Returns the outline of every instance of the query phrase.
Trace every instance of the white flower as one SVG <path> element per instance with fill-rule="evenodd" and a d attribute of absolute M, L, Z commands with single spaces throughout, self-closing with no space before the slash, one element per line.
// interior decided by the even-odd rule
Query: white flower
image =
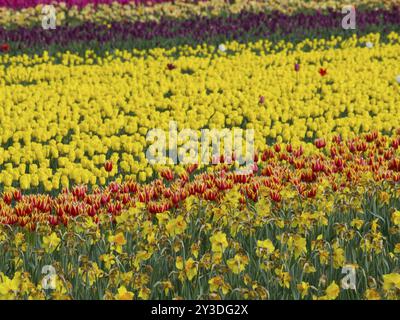
<path fill-rule="evenodd" d="M 218 47 L 218 48 L 221 52 L 225 52 L 226 50 L 226 48 L 224 44 L 220 44 Z"/>
<path fill-rule="evenodd" d="M 399 75 L 397 77 L 396 75 L 396 80 L 400 85 L 400 75 Z"/>
<path fill-rule="evenodd" d="M 373 43 L 371 42 L 366 42 L 366 47 L 368 48 L 372 48 L 373 47 Z"/>

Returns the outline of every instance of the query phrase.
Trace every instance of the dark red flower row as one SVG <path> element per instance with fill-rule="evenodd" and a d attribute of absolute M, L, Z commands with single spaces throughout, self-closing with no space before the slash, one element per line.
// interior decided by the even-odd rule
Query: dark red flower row
<path fill-rule="evenodd" d="M 295 148 L 290 144 L 284 145 L 276 144 L 254 155 L 255 166 L 252 173 L 235 173 L 232 164 L 228 164 L 224 157 L 220 157 L 220 163 L 216 165 L 213 172 L 198 172 L 197 165 L 190 165 L 183 174 L 176 176 L 170 168 L 160 172 L 161 178 L 146 184 L 141 184 L 131 181 L 120 183 L 112 182 L 105 188 L 94 187 L 91 192 L 86 185 L 75 185 L 71 190 L 65 189 L 54 197 L 45 194 L 23 195 L 19 190 L 4 192 L 0 200 L 0 224 L 25 227 L 34 231 L 39 224 L 66 225 L 77 217 L 91 217 L 96 224 L 104 221 L 102 217 L 111 222 L 125 210 L 136 206 L 142 202 L 149 215 L 150 220 L 154 214 L 178 209 L 187 197 L 192 196 L 205 201 L 222 202 L 226 192 L 237 186 L 240 193 L 240 205 L 245 206 L 250 202 L 256 202 L 265 197 L 273 207 L 280 208 L 286 200 L 281 192 L 289 187 L 298 192 L 298 196 L 306 201 L 314 201 L 318 194 L 318 187 L 322 181 L 329 183 L 331 192 L 340 192 L 345 188 L 354 188 L 359 186 L 366 173 L 374 179 L 370 183 L 395 185 L 400 183 L 400 158 L 396 155 L 400 144 L 400 129 L 397 134 L 392 138 L 373 132 L 344 142 L 339 135 L 334 137 L 329 147 L 325 139 L 318 139 L 314 142 L 317 149 L 313 155 L 305 155 L 302 147 Z M 112 170 L 112 163 L 108 161 L 105 165 L 107 171 Z"/>

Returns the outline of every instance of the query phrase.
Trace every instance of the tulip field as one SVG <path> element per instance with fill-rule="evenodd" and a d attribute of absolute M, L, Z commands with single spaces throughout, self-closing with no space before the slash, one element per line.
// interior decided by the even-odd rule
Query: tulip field
<path fill-rule="evenodd" d="M 280 300 L 400 300 L 400 3 L 396 0 L 290 0 L 274 1 L 244 0 L 172 0 L 0 0 L 0 299 L 91 300 L 206 300 L 235 299 Z M 156 129 L 166 133 L 166 151 L 171 152 L 170 122 L 177 123 L 177 131 L 188 129 L 200 136 L 201 130 L 250 130 L 255 133 L 251 170 L 240 172 L 237 154 L 221 155 L 209 162 L 184 163 L 168 158 L 152 164 L 146 155 L 152 144 L 147 135 Z M 55 10 L 56 27 L 48 30 L 42 26 L 42 8 L 49 5 Z M 356 28 L 344 29 L 342 8 L 350 4 L 355 12 Z M 185 140 L 177 139 L 177 149 L 185 148 Z"/>

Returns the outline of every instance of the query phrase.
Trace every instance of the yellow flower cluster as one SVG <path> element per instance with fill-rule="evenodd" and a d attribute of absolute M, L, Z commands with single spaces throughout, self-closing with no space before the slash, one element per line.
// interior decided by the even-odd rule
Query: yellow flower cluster
<path fill-rule="evenodd" d="M 262 149 L 272 141 L 298 143 L 307 142 L 306 149 L 311 149 L 315 138 L 324 137 L 329 141 L 333 135 L 341 134 L 344 139 L 358 133 L 373 130 L 390 133 L 400 126 L 400 86 L 395 77 L 400 74 L 398 53 L 400 52 L 399 34 L 393 33 L 388 36 L 387 43 L 381 42 L 377 33 L 362 38 L 305 40 L 296 46 L 283 42 L 276 45 L 267 40 L 246 44 L 226 43 L 225 53 L 207 44 L 194 48 L 187 46 L 171 49 L 156 48 L 149 51 L 118 51 L 100 56 L 89 50 L 84 56 L 68 53 L 51 56 L 46 52 L 39 57 L 0 55 L 0 183 L 6 187 L 17 186 L 27 189 L 43 186 L 46 191 L 67 187 L 70 183 L 105 184 L 108 178 L 119 178 L 123 176 L 143 181 L 154 176 L 156 167 L 150 166 L 145 156 L 148 145 L 146 135 L 150 129 L 158 128 L 164 130 L 168 138 L 169 121 L 177 121 L 178 129 L 229 128 L 255 129 L 255 148 Z M 110 172 L 103 167 L 107 160 L 113 164 Z M 327 70 L 325 77 L 319 74 L 320 67 Z M 364 47 L 367 40 L 374 44 L 373 48 Z M 297 62 L 301 69 L 296 73 L 294 66 Z"/>
<path fill-rule="evenodd" d="M 163 18 L 170 19 L 185 19 L 193 17 L 214 17 L 223 14 L 236 14 L 243 10 L 253 12 L 262 12 L 276 10 L 288 14 L 292 14 L 301 10 L 314 10 L 319 9 L 324 10 L 329 8 L 339 10 L 346 5 L 351 5 L 375 8 L 377 7 L 390 8 L 399 2 L 396 0 L 387 0 L 383 1 L 379 0 L 331 0 L 322 2 L 317 0 L 305 1 L 307 0 L 273 0 L 269 1 L 249 0 L 238 0 L 231 4 L 224 0 L 216 0 L 200 1 L 196 3 L 189 2 L 182 0 L 178 0 L 173 2 L 169 2 L 148 6 L 138 6 L 134 4 L 123 5 L 116 2 L 112 6 L 99 4 L 96 8 L 92 5 L 88 5 L 82 8 L 74 6 L 69 8 L 63 3 L 57 3 L 53 4 L 56 11 L 56 21 L 57 25 L 63 25 L 67 23 L 70 25 L 78 24 L 84 22 L 92 22 L 104 24 L 121 21 L 158 21 Z M 39 26 L 42 22 L 42 5 L 34 7 L 15 10 L 4 7 L 0 8 L 0 25 L 7 28 L 14 28 L 20 26 Z"/>

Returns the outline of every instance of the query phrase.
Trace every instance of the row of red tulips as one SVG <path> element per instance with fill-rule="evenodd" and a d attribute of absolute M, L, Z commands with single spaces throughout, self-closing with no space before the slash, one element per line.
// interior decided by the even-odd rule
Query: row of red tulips
<path fill-rule="evenodd" d="M 400 159 L 398 152 L 400 141 L 400 130 L 397 136 L 390 138 L 375 132 L 344 142 L 337 135 L 328 148 L 324 139 L 315 140 L 316 152 L 306 156 L 302 147 L 294 148 L 289 144 L 285 146 L 277 144 L 254 156 L 256 165 L 252 174 L 241 174 L 233 172 L 231 164 L 224 163 L 224 156 L 212 172 L 199 172 L 196 165 L 188 166 L 186 173 L 176 176 L 169 167 L 160 172 L 161 177 L 147 184 L 139 184 L 133 181 L 128 181 L 121 183 L 112 182 L 105 189 L 96 187 L 90 190 L 85 185 L 78 185 L 69 190 L 65 189 L 55 197 L 43 194 L 23 195 L 20 190 L 4 192 L 0 201 L 0 224 L 17 225 L 33 230 L 39 225 L 43 223 L 55 226 L 61 224 L 67 225 L 70 220 L 78 216 L 91 216 L 96 223 L 100 223 L 100 216 L 108 216 L 111 222 L 124 210 L 136 206 L 137 202 L 143 202 L 150 214 L 165 212 L 179 206 L 187 197 L 192 196 L 208 201 L 221 201 L 227 190 L 238 187 L 242 196 L 240 202 L 244 205 L 249 202 L 256 202 L 262 197 L 266 197 L 278 206 L 283 199 L 281 191 L 289 186 L 295 189 L 300 197 L 311 199 L 317 196 L 319 184 L 327 180 L 333 192 L 339 192 L 345 188 L 357 185 L 365 174 L 369 174 L 376 183 L 400 183 Z M 112 170 L 112 163 L 108 161 L 105 165 L 107 170 Z M 260 194 L 260 185 L 265 190 Z"/>

